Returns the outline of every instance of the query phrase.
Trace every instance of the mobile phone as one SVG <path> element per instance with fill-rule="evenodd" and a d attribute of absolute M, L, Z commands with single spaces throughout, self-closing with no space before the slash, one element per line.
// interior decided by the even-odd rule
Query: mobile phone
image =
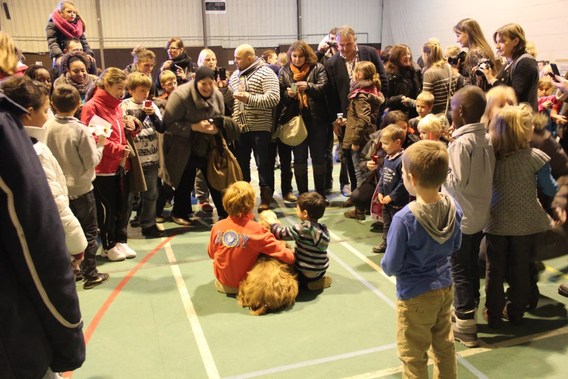
<path fill-rule="evenodd" d="M 374 155 L 372 156 L 372 160 L 375 164 L 377 163 L 379 159 L 379 155 Z"/>
<path fill-rule="evenodd" d="M 551 77 L 551 79 L 555 82 L 559 82 L 559 81 L 556 77 L 556 75 L 552 72 L 547 72 L 547 75 Z"/>
<path fill-rule="evenodd" d="M 560 73 L 558 67 L 555 63 L 550 63 L 550 66 L 554 75 L 556 75 L 560 76 Z"/>
<path fill-rule="evenodd" d="M 144 108 L 148 108 L 152 107 L 152 100 L 145 100 L 143 104 Z"/>
<path fill-rule="evenodd" d="M 179 67 L 177 64 L 173 63 L 172 63 L 170 67 L 170 70 L 174 72 L 175 73 L 176 73 Z"/>
<path fill-rule="evenodd" d="M 227 79 L 226 72 L 226 68 L 222 67 L 218 67 L 217 70 L 218 70 L 218 74 L 219 80 L 223 81 Z"/>
<path fill-rule="evenodd" d="M 297 87 L 296 83 L 291 83 L 290 85 L 291 91 L 295 94 L 297 91 Z"/>

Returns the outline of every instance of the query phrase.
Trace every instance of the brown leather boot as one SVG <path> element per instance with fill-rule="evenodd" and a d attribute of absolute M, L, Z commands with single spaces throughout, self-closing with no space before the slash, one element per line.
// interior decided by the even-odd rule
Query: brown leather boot
<path fill-rule="evenodd" d="M 260 200 L 261 202 L 259 207 L 258 210 L 259 213 L 266 210 L 270 209 L 270 204 L 272 200 L 272 196 L 273 192 L 271 188 L 267 186 L 265 186 L 260 188 Z"/>

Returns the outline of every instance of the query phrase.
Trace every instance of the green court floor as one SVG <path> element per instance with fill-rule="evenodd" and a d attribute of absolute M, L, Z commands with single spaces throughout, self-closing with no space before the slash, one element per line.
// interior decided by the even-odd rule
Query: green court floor
<path fill-rule="evenodd" d="M 99 260 L 100 271 L 111 273 L 110 281 L 87 292 L 78 285 L 87 341 L 87 361 L 70 376 L 77 379 L 168 378 L 397 378 L 401 376 L 396 350 L 395 323 L 395 280 L 384 275 L 380 268 L 381 255 L 371 253 L 371 246 L 381 241 L 381 234 L 370 231 L 371 219 L 360 222 L 343 217 L 342 196 L 336 192 L 329 196 L 332 203 L 322 221 L 327 224 L 332 234 L 332 241 L 329 247 L 331 287 L 320 293 L 301 292 L 293 308 L 276 314 L 252 316 L 231 297 L 215 292 L 212 262 L 206 253 L 211 219 L 199 217 L 196 225 L 184 228 L 170 222 L 163 223 L 167 239 L 143 239 L 138 228 L 130 230 L 129 245 L 139 253 L 135 259 L 115 263 Z M 479 313 L 481 347 L 472 350 L 457 344 L 458 378 L 566 378 L 568 339 L 566 299 L 557 294 L 558 283 L 568 281 L 568 256 L 548 261 L 539 285 L 542 295 L 538 307 L 520 327 L 506 326 L 496 333 L 487 328 Z M 293 204 L 283 204 L 280 195 L 275 193 L 275 209 L 285 225 L 296 222 Z"/>

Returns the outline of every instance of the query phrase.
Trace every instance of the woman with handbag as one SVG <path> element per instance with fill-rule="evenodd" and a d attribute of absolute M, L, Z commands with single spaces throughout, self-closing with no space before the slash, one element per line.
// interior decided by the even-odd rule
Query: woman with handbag
<path fill-rule="evenodd" d="M 431 112 L 435 114 L 444 113 L 447 117 L 449 114 L 449 100 L 458 88 L 458 76 L 454 74 L 451 67 L 444 58 L 442 50 L 438 41 L 430 40 L 424 44 L 422 56 L 425 66 L 422 91 L 429 92 L 434 95 L 434 104 Z"/>
<path fill-rule="evenodd" d="M 280 157 L 282 194 L 285 200 L 294 201 L 296 197 L 292 194 L 291 182 L 292 178 L 291 165 L 291 153 L 294 153 L 294 173 L 299 194 L 308 192 L 308 147 L 312 163 L 315 191 L 325 197 L 325 151 L 327 143 L 328 123 L 328 112 L 325 98 L 328 81 L 324 66 L 318 62 L 317 57 L 311 47 L 303 41 L 297 41 L 292 44 L 287 53 L 289 62 L 281 69 L 279 74 L 282 108 L 279 123 L 284 124 L 296 116 L 301 115 L 307 130 L 307 138 L 297 146 L 291 147 L 279 140 L 278 147 L 278 153 Z"/>
<path fill-rule="evenodd" d="M 211 152 L 216 145 L 223 144 L 224 139 L 228 145 L 238 139 L 239 129 L 232 119 L 224 116 L 224 103 L 222 94 L 215 85 L 215 72 L 207 66 L 202 66 L 197 71 L 193 80 L 178 87 L 169 97 L 163 117 L 166 128 L 164 136 L 164 145 L 165 165 L 170 177 L 171 184 L 175 189 L 172 221 L 183 226 L 190 226 L 192 214 L 191 196 L 194 186 L 196 170 L 200 169 L 204 173 L 212 198 L 217 210 L 219 219 L 227 218 L 227 214 L 222 203 L 221 190 L 213 188 L 208 177 L 208 163 Z"/>

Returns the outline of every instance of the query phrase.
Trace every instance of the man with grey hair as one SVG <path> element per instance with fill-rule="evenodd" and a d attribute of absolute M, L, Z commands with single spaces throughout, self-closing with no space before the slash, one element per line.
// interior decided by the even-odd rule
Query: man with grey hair
<path fill-rule="evenodd" d="M 223 89 L 226 103 L 232 107 L 232 117 L 241 129 L 237 150 L 237 158 L 243 173 L 244 180 L 250 182 L 251 178 L 250 165 L 251 152 L 253 152 L 258 169 L 261 203 L 259 207 L 259 212 L 269 209 L 274 189 L 274 176 L 273 165 L 270 158 L 269 148 L 272 131 L 273 117 L 272 109 L 280 102 L 280 91 L 278 78 L 272 69 L 267 66 L 264 61 L 256 56 L 253 46 L 246 44 L 242 44 L 235 49 L 234 58 L 237 69 L 231 76 L 227 87 Z"/>

